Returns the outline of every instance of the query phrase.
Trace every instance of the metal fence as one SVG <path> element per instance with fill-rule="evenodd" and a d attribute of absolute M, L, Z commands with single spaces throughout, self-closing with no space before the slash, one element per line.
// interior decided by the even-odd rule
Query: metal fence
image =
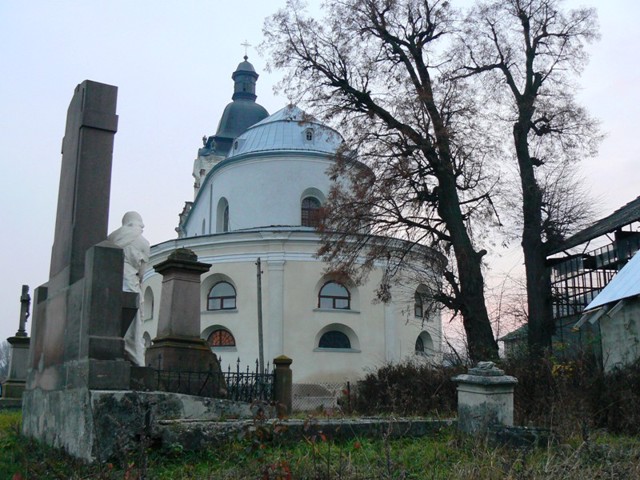
<path fill-rule="evenodd" d="M 216 397 L 222 386 L 226 393 L 226 398 L 230 400 L 249 402 L 258 400 L 271 401 L 273 398 L 275 373 L 271 372 L 268 364 L 263 372 L 259 372 L 258 361 L 253 372 L 248 365 L 243 371 L 240 367 L 239 358 L 234 371 L 229 364 L 227 371 L 217 372 L 212 370 L 203 372 L 154 370 L 157 390 L 170 392 L 209 397 Z"/>
<path fill-rule="evenodd" d="M 249 402 L 257 400 L 262 400 L 269 401 L 273 400 L 275 375 L 268 362 L 263 372 L 260 372 L 259 364 L 256 359 L 255 368 L 252 372 L 248 365 L 244 371 L 240 367 L 240 359 L 238 358 L 235 371 L 231 369 L 231 365 L 229 365 L 227 371 L 222 373 L 226 382 L 227 394 L 227 398 L 233 400 Z"/>

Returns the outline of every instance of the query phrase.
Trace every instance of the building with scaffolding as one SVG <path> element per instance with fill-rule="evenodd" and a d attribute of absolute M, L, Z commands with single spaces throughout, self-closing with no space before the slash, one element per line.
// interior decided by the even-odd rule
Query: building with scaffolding
<path fill-rule="evenodd" d="M 554 354 L 574 354 L 576 350 L 591 349 L 598 357 L 602 355 L 600 340 L 600 325 L 596 322 L 584 322 L 577 329 L 576 326 L 588 304 L 604 289 L 640 248 L 640 196 L 609 215 L 570 237 L 548 253 L 547 261 L 552 289 L 552 305 L 555 324 L 555 333 L 553 338 Z M 527 330 L 525 326 L 501 338 L 504 343 L 507 355 L 514 352 L 526 342 Z"/>

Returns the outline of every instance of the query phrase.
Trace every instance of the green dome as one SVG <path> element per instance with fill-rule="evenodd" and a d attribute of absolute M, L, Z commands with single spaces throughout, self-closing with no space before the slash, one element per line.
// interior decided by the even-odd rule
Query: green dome
<path fill-rule="evenodd" d="M 245 55 L 244 61 L 240 63 L 231 76 L 234 81 L 234 92 L 232 98 L 232 102 L 227 105 L 220 119 L 216 133 L 202 150 L 202 154 L 209 152 L 225 156 L 229 151 L 234 140 L 251 126 L 269 116 L 268 111 L 262 106 L 256 103 L 255 85 L 259 76 Z"/>
<path fill-rule="evenodd" d="M 242 100 L 235 100 L 227 105 L 221 117 L 216 134 L 217 137 L 223 137 L 232 139 L 236 138 L 251 126 L 269 116 L 266 109 L 253 101 L 241 99 Z"/>

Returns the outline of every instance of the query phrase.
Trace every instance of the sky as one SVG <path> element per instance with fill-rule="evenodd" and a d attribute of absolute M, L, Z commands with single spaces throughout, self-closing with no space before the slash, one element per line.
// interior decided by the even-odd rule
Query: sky
<path fill-rule="evenodd" d="M 109 231 L 117 228 L 125 211 L 136 210 L 144 217 L 146 238 L 153 244 L 177 237 L 174 229 L 184 202 L 193 199 L 192 166 L 203 136 L 214 134 L 224 106 L 231 101 L 233 86 L 231 75 L 246 52 L 243 43 L 249 42 L 247 54 L 260 76 L 257 87 L 258 101 L 272 114 L 288 102 L 272 92 L 282 72 L 266 72 L 266 61 L 255 48 L 262 40 L 263 19 L 284 5 L 284 0 L 207 1 L 89 0 L 0 0 L 0 183 L 2 268 L 0 272 L 0 340 L 15 334 L 18 325 L 21 285 L 28 284 L 33 289 L 47 281 L 55 220 L 61 156 L 60 151 L 67 109 L 76 85 L 87 79 L 117 86 L 119 123 L 114 146 Z M 640 32 L 636 22 L 640 15 L 640 2 L 633 0 L 571 1 L 566 5 L 598 7 L 602 39 L 590 47 L 591 61 L 581 77 L 580 100 L 601 123 L 606 136 L 597 157 L 583 162 L 583 173 L 589 192 L 596 201 L 598 212 L 605 215 L 640 195 L 636 125 L 640 114 Z M 522 264 L 516 247 L 501 252 L 493 274 L 516 269 Z M 318 10 L 319 0 L 310 0 L 311 7 Z"/>

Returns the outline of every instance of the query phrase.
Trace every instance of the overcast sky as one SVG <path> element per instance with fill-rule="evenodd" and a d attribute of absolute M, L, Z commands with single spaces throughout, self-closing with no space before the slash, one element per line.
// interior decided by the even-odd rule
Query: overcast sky
<path fill-rule="evenodd" d="M 16 333 L 21 284 L 28 284 L 32 289 L 47 281 L 55 218 L 61 156 L 60 150 L 65 124 L 66 111 L 76 85 L 86 79 L 117 85 L 119 122 L 114 151 L 109 232 L 118 227 L 123 214 L 130 209 L 140 211 L 146 224 L 145 235 L 152 244 L 176 237 L 174 230 L 184 201 L 193 199 L 191 169 L 203 135 L 215 134 L 218 120 L 233 91 L 231 74 L 242 59 L 245 39 L 254 46 L 260 44 L 263 19 L 283 5 L 285 0 L 134 1 L 126 0 L 90 1 L 0 0 L 0 145 L 2 225 L 2 272 L 0 278 L 0 340 Z M 602 40 L 590 48 L 591 62 L 582 77 L 581 100 L 600 121 L 607 135 L 598 157 L 584 162 L 584 176 L 603 216 L 640 195 L 636 125 L 640 114 L 640 29 L 636 26 L 640 13 L 640 2 L 630 0 L 590 1 L 572 1 L 568 4 L 595 6 L 599 11 Z M 253 47 L 247 52 L 260 76 L 257 89 L 258 101 L 272 114 L 286 104 L 286 99 L 275 97 L 271 89 L 279 74 L 265 72 L 265 61 Z M 502 257 L 503 268 L 509 269 L 521 263 L 516 254 L 507 253 Z"/>

